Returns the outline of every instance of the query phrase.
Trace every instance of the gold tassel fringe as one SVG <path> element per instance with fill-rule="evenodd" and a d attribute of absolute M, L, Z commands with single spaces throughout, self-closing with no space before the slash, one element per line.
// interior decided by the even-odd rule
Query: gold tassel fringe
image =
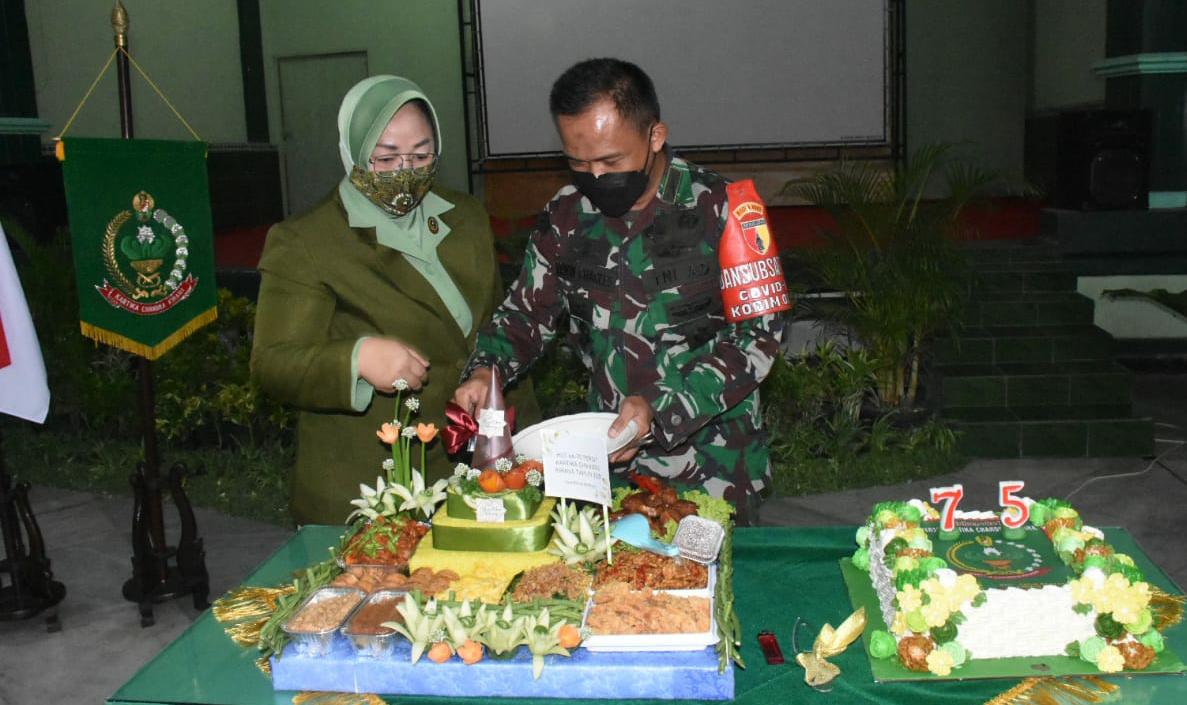
<path fill-rule="evenodd" d="M 376 694 L 362 694 L 331 692 L 302 692 L 295 695 L 292 700 L 293 705 L 385 705 L 385 701 Z"/>
<path fill-rule="evenodd" d="M 279 598 L 294 591 L 294 587 L 289 585 L 277 588 L 253 587 L 243 587 L 230 592 L 213 603 L 211 610 L 216 620 L 222 623 L 229 623 L 223 630 L 238 646 L 246 648 L 258 646 L 260 632 L 276 610 Z M 256 664 L 266 673 L 271 672 L 264 658 L 264 665 Z"/>
<path fill-rule="evenodd" d="M 1183 620 L 1184 604 L 1187 599 L 1184 595 L 1171 595 L 1156 587 L 1151 586 L 1151 595 L 1149 606 L 1153 616 L 1153 627 L 1160 632 L 1179 624 Z"/>
<path fill-rule="evenodd" d="M 271 676 L 271 667 L 270 658 L 266 656 L 262 656 L 256 660 L 255 663 L 258 669 L 266 676 L 270 678 Z"/>
<path fill-rule="evenodd" d="M 156 360 L 199 329 L 217 319 L 217 307 L 212 307 L 192 319 L 159 343 L 152 346 L 146 345 L 123 335 L 96 326 L 80 320 L 81 335 L 96 341 L 140 356 L 150 360 Z"/>
<path fill-rule="evenodd" d="M 1069 705 L 1075 703 L 1097 703 L 1110 694 L 1118 690 L 1119 686 L 1095 676 L 1076 676 L 1063 678 L 1027 678 L 1017 685 L 986 702 L 985 705 Z"/>

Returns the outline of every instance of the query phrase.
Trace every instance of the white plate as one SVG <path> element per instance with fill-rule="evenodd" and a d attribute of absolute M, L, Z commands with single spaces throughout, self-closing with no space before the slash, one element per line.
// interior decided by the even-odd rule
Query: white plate
<path fill-rule="evenodd" d="M 536 424 L 520 431 L 513 436 L 512 441 L 514 451 L 533 459 L 543 459 L 545 452 L 557 438 L 569 434 L 578 434 L 596 436 L 607 436 L 607 454 L 612 454 L 625 447 L 632 442 L 637 434 L 633 427 L 634 421 L 615 438 L 608 438 L 607 433 L 618 414 L 606 412 L 587 412 L 557 417 Z"/>

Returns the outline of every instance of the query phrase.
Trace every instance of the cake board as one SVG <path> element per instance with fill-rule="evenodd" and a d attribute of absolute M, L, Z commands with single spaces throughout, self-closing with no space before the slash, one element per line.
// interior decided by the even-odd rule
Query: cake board
<path fill-rule="evenodd" d="M 895 658 L 877 659 L 870 656 L 870 642 L 873 631 L 887 629 L 868 573 L 854 566 L 848 557 L 839 561 L 843 578 L 854 609 L 865 607 L 867 623 L 862 640 L 875 682 L 918 681 L 941 681 L 1002 678 L 1055 677 L 1085 675 L 1106 676 L 1092 663 L 1063 655 L 1039 657 L 988 659 L 972 659 L 959 669 L 944 677 L 908 670 Z M 1122 528 L 1105 529 L 1106 539 L 1119 551 L 1131 556 L 1150 584 L 1172 595 L 1182 595 L 1182 590 L 1154 564 L 1128 533 Z M 1187 672 L 1187 666 L 1169 646 L 1145 669 L 1140 671 L 1126 671 L 1113 675 L 1134 676 L 1181 673 Z M 1170 629 L 1187 629 L 1186 625 L 1180 624 Z"/>

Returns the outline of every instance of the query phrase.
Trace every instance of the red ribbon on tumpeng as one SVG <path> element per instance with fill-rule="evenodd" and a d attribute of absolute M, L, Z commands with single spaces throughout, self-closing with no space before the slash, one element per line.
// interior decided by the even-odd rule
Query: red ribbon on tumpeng
<path fill-rule="evenodd" d="M 727 222 L 719 245 L 720 283 L 726 320 L 733 323 L 791 309 L 791 299 L 784 277 L 778 250 L 769 226 L 766 208 L 756 191 L 752 180 L 747 179 L 727 185 Z"/>

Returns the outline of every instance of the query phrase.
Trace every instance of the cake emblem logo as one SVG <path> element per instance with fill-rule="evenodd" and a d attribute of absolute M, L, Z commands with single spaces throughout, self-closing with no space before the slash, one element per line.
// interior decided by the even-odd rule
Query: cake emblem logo
<path fill-rule="evenodd" d="M 169 310 L 188 297 L 197 286 L 198 280 L 186 272 L 189 240 L 182 225 L 165 210 L 158 208 L 152 195 L 140 190 L 131 199 L 132 210 L 119 210 L 107 224 L 102 242 L 102 257 L 108 277 L 94 288 L 113 307 L 138 315 L 155 315 Z"/>
<path fill-rule="evenodd" d="M 1050 573 L 1050 568 L 1045 565 L 1040 552 L 1020 541 L 1005 540 L 987 535 L 978 535 L 974 539 L 959 541 L 948 549 L 946 558 L 951 565 L 964 572 L 991 579 L 1008 580 L 1038 577 Z"/>

